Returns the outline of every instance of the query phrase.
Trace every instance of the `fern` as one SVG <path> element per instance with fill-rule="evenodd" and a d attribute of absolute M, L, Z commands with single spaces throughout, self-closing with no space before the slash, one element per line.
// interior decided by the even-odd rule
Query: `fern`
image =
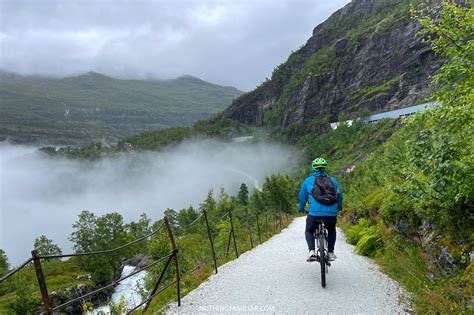
<path fill-rule="evenodd" d="M 350 226 L 346 231 L 347 242 L 353 245 L 356 245 L 362 236 L 362 231 L 370 226 L 370 220 L 368 219 L 363 218 L 359 220 L 358 224 Z"/>
<path fill-rule="evenodd" d="M 383 248 L 383 243 L 377 231 L 376 225 L 371 227 L 363 228 L 359 235 L 361 236 L 357 244 L 355 249 L 358 254 L 365 255 L 371 257 L 373 257 L 379 253 Z"/>

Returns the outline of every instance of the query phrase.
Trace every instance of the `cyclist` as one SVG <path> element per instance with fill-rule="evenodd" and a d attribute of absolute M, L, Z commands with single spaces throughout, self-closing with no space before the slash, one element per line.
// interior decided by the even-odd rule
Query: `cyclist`
<path fill-rule="evenodd" d="M 336 259 L 334 252 L 334 248 L 336 240 L 336 229 L 337 215 L 338 211 L 342 209 L 343 194 L 337 181 L 334 177 L 329 177 L 327 173 L 327 163 L 325 159 L 321 158 L 316 158 L 312 163 L 312 176 L 307 177 L 303 183 L 299 193 L 299 211 L 304 212 L 306 204 L 309 200 L 309 206 L 307 210 L 308 214 L 306 220 L 305 236 L 309 251 L 309 255 L 307 261 L 316 261 L 314 233 L 320 221 L 323 221 L 328 231 L 328 260 L 332 261 Z"/>

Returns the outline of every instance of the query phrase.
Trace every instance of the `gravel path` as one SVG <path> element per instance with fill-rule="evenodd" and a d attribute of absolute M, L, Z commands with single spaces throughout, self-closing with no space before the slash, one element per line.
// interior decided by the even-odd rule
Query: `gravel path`
<path fill-rule="evenodd" d="M 170 304 L 167 313 L 194 314 L 238 313 L 283 313 L 296 314 L 307 313 L 355 314 L 359 313 L 382 314 L 407 313 L 406 307 L 400 302 L 406 295 L 397 283 L 379 271 L 377 266 L 367 258 L 354 254 L 354 246 L 347 244 L 343 234 L 339 229 L 335 252 L 338 257 L 331 267 L 327 276 L 327 285 L 324 290 L 320 284 L 319 264 L 306 262 L 307 250 L 304 234 L 305 218 L 296 218 L 289 227 L 263 244 L 243 254 L 239 258 L 220 267 L 218 275 L 214 275 L 182 299 L 182 307 L 177 308 L 176 303 Z"/>

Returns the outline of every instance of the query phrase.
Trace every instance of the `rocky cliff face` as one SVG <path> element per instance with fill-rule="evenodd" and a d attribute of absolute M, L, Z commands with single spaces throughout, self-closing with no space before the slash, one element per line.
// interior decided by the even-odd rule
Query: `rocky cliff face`
<path fill-rule="evenodd" d="M 414 104 L 429 94 L 429 76 L 439 68 L 439 61 L 429 46 L 417 34 L 421 26 L 410 18 L 408 1 L 392 0 L 355 0 L 334 14 L 327 20 L 315 28 L 312 36 L 303 47 L 291 54 L 287 61 L 275 69 L 271 78 L 252 91 L 236 99 L 223 114 L 222 119 L 233 119 L 249 125 L 277 127 L 284 129 L 293 125 L 303 125 L 313 130 L 327 129 L 328 122 L 337 121 L 341 112 L 352 118 L 366 112 L 374 112 L 404 107 Z"/>

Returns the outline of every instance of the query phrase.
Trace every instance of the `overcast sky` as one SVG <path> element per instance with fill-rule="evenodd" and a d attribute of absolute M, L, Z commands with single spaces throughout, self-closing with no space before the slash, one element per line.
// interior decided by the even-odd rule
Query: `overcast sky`
<path fill-rule="evenodd" d="M 24 74 L 43 74 L 61 76 L 86 72 L 91 70 L 117 77 L 130 78 L 172 78 L 185 74 L 190 74 L 215 83 L 234 86 L 243 90 L 250 90 L 271 74 L 274 67 L 286 60 L 290 52 L 306 42 L 315 26 L 323 21 L 332 13 L 346 4 L 348 0 L 186 0 L 128 1 L 110 0 L 106 1 L 94 0 L 83 1 L 73 0 L 0 0 L 0 68 L 6 70 Z"/>

